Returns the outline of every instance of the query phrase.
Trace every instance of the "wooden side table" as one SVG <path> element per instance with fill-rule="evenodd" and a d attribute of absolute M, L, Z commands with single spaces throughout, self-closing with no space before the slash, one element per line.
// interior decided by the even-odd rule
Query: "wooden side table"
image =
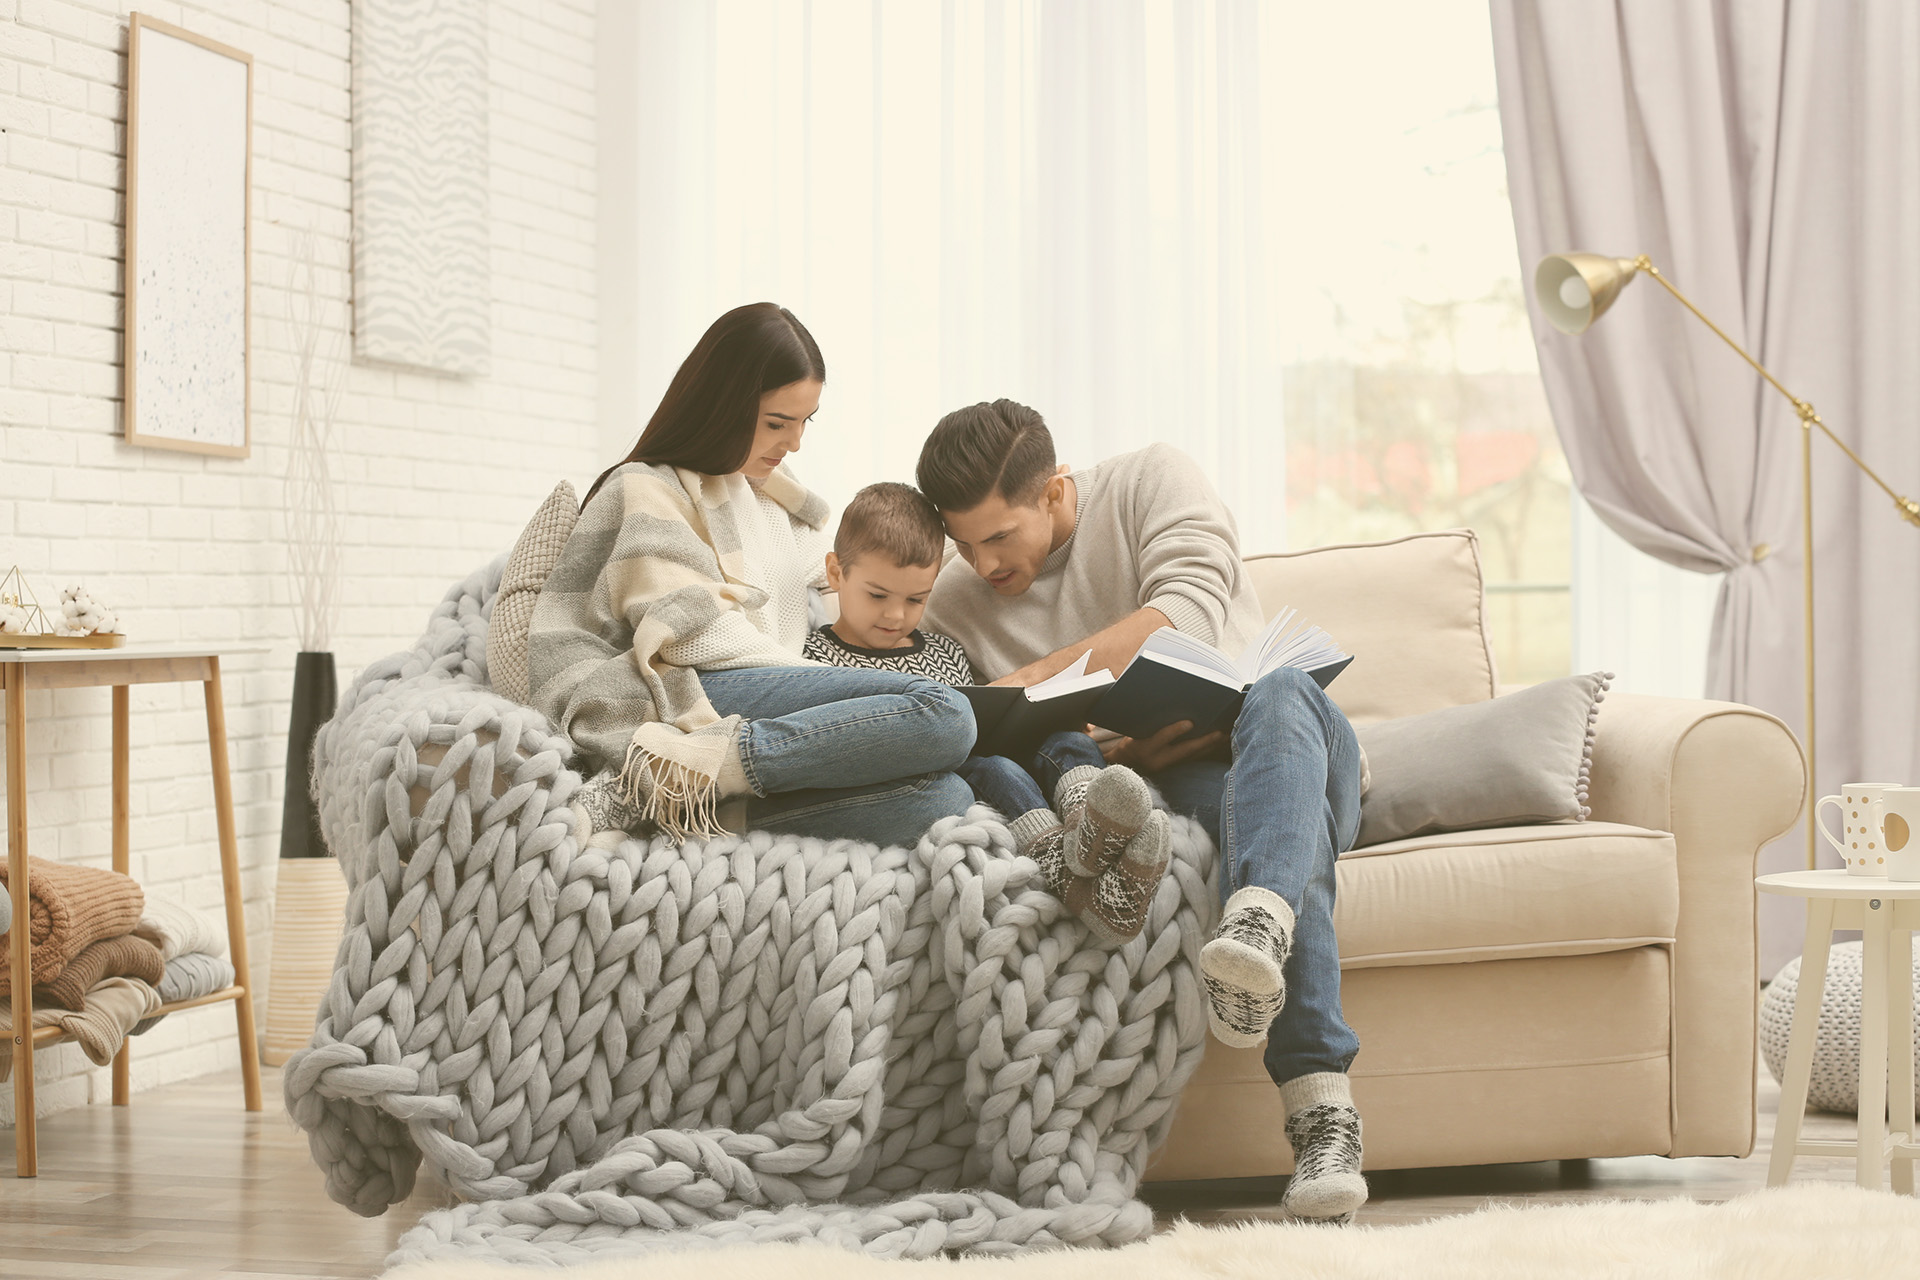
<path fill-rule="evenodd" d="M 1914 1191 L 1914 1161 L 1920 1158 L 1920 1134 L 1915 1125 L 1914 1024 L 1912 994 L 1912 932 L 1920 927 L 1920 883 L 1861 876 L 1837 869 L 1768 874 L 1755 879 L 1758 891 L 1805 898 L 1808 918 L 1779 1111 L 1769 1169 L 1768 1186 L 1785 1185 L 1796 1155 L 1854 1156 L 1858 1185 L 1878 1190 L 1884 1164 L 1891 1160 L 1893 1190 L 1907 1195 Z M 1857 929 L 1863 933 L 1862 1016 L 1857 1132 L 1855 1142 L 1801 1142 L 1799 1136 L 1809 1085 L 1832 934 L 1835 929 Z"/>
<path fill-rule="evenodd" d="M 129 872 L 130 750 L 129 685 L 146 683 L 199 682 L 203 685 L 229 944 L 236 984 L 201 998 L 162 1005 L 162 1013 L 230 1000 L 236 1007 L 246 1110 L 263 1109 L 220 673 L 220 654 L 263 652 L 258 648 L 130 646 L 112 650 L 0 650 L 0 690 L 5 693 L 9 888 L 13 906 L 11 949 L 16 1164 L 19 1177 L 37 1174 L 33 1065 L 34 1048 L 63 1040 L 60 1029 L 32 1027 L 26 766 L 27 740 L 24 694 L 27 690 L 110 686 L 112 691 L 112 866 L 121 873 Z M 124 1044 L 113 1061 L 113 1105 L 128 1105 L 130 1052 Z"/>

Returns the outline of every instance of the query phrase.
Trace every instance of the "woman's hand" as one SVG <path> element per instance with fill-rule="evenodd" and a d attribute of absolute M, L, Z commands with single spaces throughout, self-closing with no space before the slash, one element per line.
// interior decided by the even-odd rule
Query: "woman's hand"
<path fill-rule="evenodd" d="M 1180 740 L 1195 727 L 1189 720 L 1168 725 L 1148 739 L 1119 737 L 1101 744 L 1102 752 L 1109 764 L 1125 765 L 1141 773 L 1152 773 L 1218 749 L 1227 742 L 1225 731 L 1217 731 L 1187 740 Z"/>

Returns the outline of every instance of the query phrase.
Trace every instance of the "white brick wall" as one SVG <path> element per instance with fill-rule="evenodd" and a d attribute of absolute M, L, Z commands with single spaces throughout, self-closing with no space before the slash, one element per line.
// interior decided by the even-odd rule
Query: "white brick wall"
<path fill-rule="evenodd" d="M 290 410 L 289 253 L 299 229 L 317 233 L 330 314 L 345 326 L 350 223 L 349 4 L 344 0 L 141 0 L 140 10 L 250 52 L 254 57 L 253 456 L 241 462 L 125 446 L 119 420 L 127 0 L 0 0 L 0 570 L 19 562 L 46 601 L 77 580 L 120 611 L 135 639 L 263 645 L 267 652 L 225 663 L 226 699 L 250 944 L 263 1026 L 294 633 L 281 513 Z M 594 0 L 494 0 L 489 4 L 493 376 L 468 381 L 367 366 L 348 371 L 334 464 L 345 518 L 341 615 L 334 644 L 343 686 L 363 664 L 409 643 L 448 584 L 505 547 L 552 483 L 596 471 Z M 199 690 L 146 685 L 133 690 L 132 870 L 151 888 L 217 911 L 221 887 Z M 82 689 L 27 697 L 30 846 L 40 856 L 107 866 L 110 853 L 108 691 Z M 231 1005 L 179 1014 L 133 1044 L 136 1089 L 238 1064 Z M 66 1046 L 39 1056 L 37 1103 L 43 1112 L 106 1097 L 107 1075 Z M 0 1099 L 0 1122 L 12 1123 L 11 1088 Z"/>

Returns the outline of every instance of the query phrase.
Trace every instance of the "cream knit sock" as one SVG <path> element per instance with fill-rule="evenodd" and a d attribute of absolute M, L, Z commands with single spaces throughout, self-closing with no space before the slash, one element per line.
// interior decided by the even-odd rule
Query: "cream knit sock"
<path fill-rule="evenodd" d="M 1294 1154 L 1295 1169 L 1281 1204 L 1291 1215 L 1302 1220 L 1346 1224 L 1368 1197 L 1368 1189 L 1361 1171 L 1363 1156 L 1361 1119 L 1353 1104 L 1347 1075 L 1326 1071 L 1299 1077 L 1280 1085 L 1288 1138 Z"/>
<path fill-rule="evenodd" d="M 1230 1046 L 1251 1047 L 1263 1041 L 1286 1000 L 1284 966 L 1290 953 L 1295 917 L 1292 908 L 1277 894 L 1255 885 L 1238 889 L 1226 902 L 1217 934 L 1201 949 L 1200 966 L 1209 997 L 1209 1023 L 1214 1036 Z"/>

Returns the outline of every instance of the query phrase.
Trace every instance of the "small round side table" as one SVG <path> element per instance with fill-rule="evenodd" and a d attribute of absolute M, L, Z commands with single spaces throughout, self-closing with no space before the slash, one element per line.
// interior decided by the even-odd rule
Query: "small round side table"
<path fill-rule="evenodd" d="M 1875 1190 L 1881 1186 L 1882 1168 L 1890 1158 L 1892 1189 L 1906 1195 L 1914 1191 L 1914 1161 L 1920 1157 L 1920 1133 L 1915 1127 L 1914 1026 L 1912 999 L 1912 933 L 1920 927 L 1920 883 L 1859 876 L 1837 869 L 1768 874 L 1755 879 L 1758 891 L 1804 898 L 1807 902 L 1807 926 L 1786 1066 L 1768 1176 L 1769 1187 L 1786 1184 L 1796 1155 L 1854 1156 L 1858 1185 Z M 1804 1114 L 1832 934 L 1835 929 L 1860 929 L 1864 938 L 1859 1102 L 1855 1142 L 1801 1142 L 1799 1136 Z M 1887 1114 L 1891 1094 L 1891 1127 Z"/>

